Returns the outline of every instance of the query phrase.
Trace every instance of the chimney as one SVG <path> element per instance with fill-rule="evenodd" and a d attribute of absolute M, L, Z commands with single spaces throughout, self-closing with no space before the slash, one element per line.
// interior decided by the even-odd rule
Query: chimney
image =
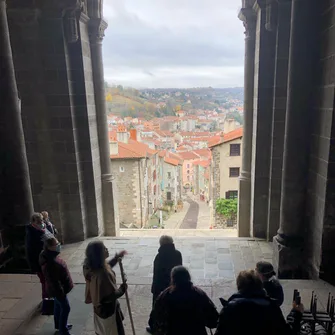
<path fill-rule="evenodd" d="M 135 140 L 133 141 L 137 141 L 137 130 L 135 129 L 130 129 L 129 134 L 130 132 L 130 139 Z"/>
<path fill-rule="evenodd" d="M 117 129 L 117 140 L 120 142 L 126 143 L 127 145 L 128 141 L 128 137 L 129 139 L 128 133 L 125 126 L 123 125 L 119 125 Z"/>
<path fill-rule="evenodd" d="M 110 140 L 109 144 L 110 150 L 110 155 L 118 155 L 118 142 L 114 140 Z"/>

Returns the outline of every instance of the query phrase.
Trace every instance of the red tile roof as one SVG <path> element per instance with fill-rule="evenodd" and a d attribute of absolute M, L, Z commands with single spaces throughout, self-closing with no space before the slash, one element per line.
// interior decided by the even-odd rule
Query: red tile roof
<path fill-rule="evenodd" d="M 164 157 L 164 161 L 169 164 L 176 166 L 180 165 L 179 164 L 179 160 L 168 157 Z"/>
<path fill-rule="evenodd" d="M 129 138 L 128 143 L 125 143 L 118 141 L 118 155 L 110 155 L 111 160 L 112 159 L 123 159 L 140 158 L 144 158 L 152 155 L 157 153 L 157 151 L 149 148 L 149 146 L 143 143 L 139 142 L 135 140 L 130 139 Z"/>
<path fill-rule="evenodd" d="M 110 155 L 110 158 L 113 159 L 136 159 L 145 158 L 145 155 L 139 153 L 130 145 L 122 142 L 118 142 L 118 154 L 116 155 Z"/>
<path fill-rule="evenodd" d="M 221 140 L 216 143 L 212 144 L 210 144 L 207 146 L 211 148 L 224 143 L 229 142 L 236 139 L 244 137 L 243 136 L 243 127 L 241 127 L 239 128 L 234 130 L 225 134 L 224 133 L 223 140 L 221 136 Z"/>
<path fill-rule="evenodd" d="M 199 160 L 194 162 L 193 161 L 193 165 L 199 165 L 203 167 L 208 167 L 210 165 L 210 161 L 208 160 Z"/>
<path fill-rule="evenodd" d="M 178 155 L 184 160 L 191 160 L 198 159 L 201 157 L 192 151 L 187 151 L 185 152 L 180 152 Z"/>
<path fill-rule="evenodd" d="M 200 156 L 205 157 L 206 157 L 210 158 L 211 156 L 211 151 L 207 148 L 202 148 L 204 149 L 199 149 L 193 150 L 193 152 Z"/>

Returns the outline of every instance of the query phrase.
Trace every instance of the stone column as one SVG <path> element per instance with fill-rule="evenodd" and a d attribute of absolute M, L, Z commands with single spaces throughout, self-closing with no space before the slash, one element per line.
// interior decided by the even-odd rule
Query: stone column
<path fill-rule="evenodd" d="M 99 144 L 102 184 L 102 193 L 104 218 L 105 234 L 111 236 L 116 236 L 118 233 L 118 222 L 115 210 L 114 201 L 114 197 L 109 147 L 108 129 L 106 109 L 104 77 L 102 51 L 102 41 L 104 36 L 104 32 L 107 27 L 107 23 L 101 18 L 91 18 L 89 23 L 90 43 L 92 63 L 95 101 Z"/>
<path fill-rule="evenodd" d="M 316 18 L 316 5 L 314 0 L 292 0 L 290 43 L 288 87 L 285 135 L 283 167 L 280 221 L 280 227 L 277 235 L 274 239 L 274 263 L 281 278 L 304 278 L 308 277 L 304 258 L 307 253 L 307 245 L 304 244 L 306 225 L 305 217 L 306 193 L 308 175 L 312 109 L 311 104 L 311 98 L 313 91 L 313 70 L 314 66 L 316 25 L 311 18 Z"/>
<path fill-rule="evenodd" d="M 267 239 L 271 241 L 276 234 L 279 227 L 280 213 L 281 189 L 284 142 L 285 124 L 287 93 L 289 50 L 290 32 L 291 4 L 291 0 L 277 0 L 278 4 L 277 37 L 275 73 L 274 88 L 274 96 L 273 113 L 272 128 L 271 151 L 270 180 L 269 202 Z"/>
<path fill-rule="evenodd" d="M 14 69 L 12 52 L 10 42 L 6 10 L 6 1 L 0 0 L 0 101 L 1 110 L 0 117 L 0 137 L 1 143 L 0 156 L 1 178 L 0 194 L 1 204 L 1 214 L 0 223 L 3 227 L 8 225 L 9 228 L 20 225 L 26 224 L 33 211 L 33 205 L 30 181 L 21 115 L 20 103 L 18 93 Z"/>
<path fill-rule="evenodd" d="M 252 143 L 253 121 L 253 106 L 254 84 L 255 49 L 256 16 L 254 12 L 251 8 L 242 8 L 239 14 L 239 17 L 243 22 L 246 29 L 245 34 L 245 53 L 244 76 L 244 110 L 243 131 L 242 154 L 242 169 L 239 184 L 239 197 L 238 220 L 238 237 L 250 237 L 250 217 L 251 195 L 251 163 Z"/>

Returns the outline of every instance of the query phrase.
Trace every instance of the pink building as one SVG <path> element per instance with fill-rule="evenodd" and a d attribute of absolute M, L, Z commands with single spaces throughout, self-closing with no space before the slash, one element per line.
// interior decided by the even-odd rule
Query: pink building
<path fill-rule="evenodd" d="M 193 166 L 193 162 L 199 160 L 200 156 L 195 153 L 192 151 L 188 151 L 186 152 L 181 152 L 178 154 L 183 160 L 183 176 L 182 181 L 183 179 L 183 185 L 185 188 L 189 188 L 193 187 L 193 182 L 194 178 L 193 177 L 194 171 Z"/>

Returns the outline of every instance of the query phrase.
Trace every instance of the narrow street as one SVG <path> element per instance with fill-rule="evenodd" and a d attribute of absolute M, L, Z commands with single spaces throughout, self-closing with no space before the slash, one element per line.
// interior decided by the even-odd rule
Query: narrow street
<path fill-rule="evenodd" d="M 197 227 L 199 211 L 199 204 L 191 199 L 189 196 L 187 199 L 187 201 L 190 205 L 188 210 L 181 224 L 180 229 L 196 229 Z"/>

